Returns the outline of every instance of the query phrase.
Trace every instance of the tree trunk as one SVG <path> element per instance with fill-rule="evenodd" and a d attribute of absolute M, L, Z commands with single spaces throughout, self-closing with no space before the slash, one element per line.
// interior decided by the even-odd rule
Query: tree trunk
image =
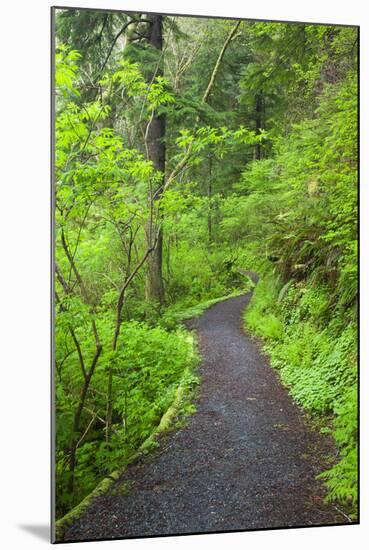
<path fill-rule="evenodd" d="M 147 129 L 147 147 L 149 160 L 151 160 L 156 170 L 162 172 L 162 178 L 157 188 L 152 190 L 149 199 L 151 203 L 151 209 L 153 213 L 146 227 L 147 248 L 153 247 L 154 234 L 157 233 L 156 226 L 161 223 L 160 216 L 160 212 L 156 212 L 155 204 L 161 197 L 165 171 L 165 157 L 166 153 L 165 146 L 166 119 L 164 114 L 160 114 L 154 113 Z M 162 270 L 163 246 L 163 231 L 161 227 L 158 233 L 156 246 L 149 258 L 147 264 L 146 294 L 146 298 L 163 304 L 164 298 L 164 288 Z M 151 14 L 147 16 L 150 21 L 149 27 L 148 40 L 149 44 L 158 50 L 158 61 L 155 72 L 149 76 L 149 83 L 156 76 L 163 76 L 163 63 L 160 57 L 162 54 L 163 38 L 162 34 L 163 16 Z"/>

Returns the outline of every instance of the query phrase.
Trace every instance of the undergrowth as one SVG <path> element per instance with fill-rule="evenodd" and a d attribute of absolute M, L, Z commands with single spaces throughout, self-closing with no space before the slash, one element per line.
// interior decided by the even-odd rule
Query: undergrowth
<path fill-rule="evenodd" d="M 102 356 L 100 368 L 97 369 L 90 392 L 91 396 L 86 405 L 86 415 L 92 417 L 91 429 L 77 449 L 77 466 L 75 470 L 75 489 L 72 495 L 65 490 L 69 480 L 68 461 L 68 454 L 63 452 L 64 443 L 71 429 L 70 425 L 74 420 L 68 413 L 68 405 L 71 391 L 78 381 L 72 373 L 73 363 L 71 368 L 67 392 L 57 391 L 57 458 L 56 485 L 60 496 L 56 512 L 57 517 L 61 517 L 94 489 L 98 482 L 116 469 L 125 465 L 146 439 L 153 433 L 175 398 L 179 387 L 185 396 L 179 404 L 178 416 L 183 419 L 187 414 L 195 411 L 191 401 L 199 381 L 195 368 L 199 360 L 196 343 L 192 334 L 183 328 L 168 331 L 161 327 L 153 328 L 144 323 L 133 321 L 122 324 L 122 340 L 125 344 L 119 347 L 114 365 L 114 388 L 113 433 L 109 443 L 101 438 L 98 430 L 104 411 L 105 400 L 103 391 L 107 367 L 113 358 L 107 353 Z M 147 452 L 158 445 L 153 439 L 145 448 Z"/>
<path fill-rule="evenodd" d="M 330 427 L 323 427 L 322 432 L 331 432 L 339 451 L 339 459 L 335 465 L 317 477 L 323 479 L 328 489 L 327 500 L 334 501 L 346 507 L 351 518 L 356 520 L 357 514 L 358 484 L 357 447 L 357 359 L 356 354 L 357 328 L 349 314 L 343 317 L 341 311 L 337 312 L 330 302 L 329 292 L 322 286 L 313 285 L 310 281 L 301 282 L 291 281 L 284 286 L 272 276 L 268 276 L 257 285 L 252 301 L 244 316 L 246 325 L 252 332 L 264 339 L 265 349 L 270 357 L 272 366 L 278 370 L 282 381 L 288 388 L 293 399 L 324 426 L 333 417 Z"/>

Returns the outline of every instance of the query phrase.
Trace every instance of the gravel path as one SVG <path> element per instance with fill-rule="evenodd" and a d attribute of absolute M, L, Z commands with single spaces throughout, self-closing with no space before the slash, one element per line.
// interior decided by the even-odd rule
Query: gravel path
<path fill-rule="evenodd" d="M 243 332 L 241 325 L 241 313 L 250 300 L 251 293 L 216 304 L 191 324 L 198 332 L 203 361 L 199 371 L 202 379 L 196 414 L 190 417 L 186 427 L 161 439 L 161 448 L 145 459 L 131 466 L 109 493 L 96 499 L 89 508 L 65 534 L 64 541 L 135 537 L 146 536 L 345 523 L 345 518 L 334 509 L 324 504 L 322 487 L 315 480 L 315 475 L 324 468 L 324 456 L 331 451 L 330 442 L 309 428 L 300 410 L 292 401 L 255 341 Z M 120 489 L 127 480 L 129 484 L 129 492 Z"/>

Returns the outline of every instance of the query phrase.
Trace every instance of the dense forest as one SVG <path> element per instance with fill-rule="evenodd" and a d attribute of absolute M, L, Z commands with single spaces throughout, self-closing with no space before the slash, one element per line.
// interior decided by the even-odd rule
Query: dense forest
<path fill-rule="evenodd" d="M 245 292 L 253 285 L 247 273 L 256 271 L 260 278 L 244 318 L 245 329 L 259 338 L 292 397 L 311 417 L 318 429 L 333 436 L 338 451 L 329 468 L 320 474 L 327 488 L 327 497 L 355 519 L 357 500 L 357 89 L 358 30 L 352 27 L 196 18 L 60 8 L 55 16 L 55 283 L 56 513 L 60 518 L 87 495 L 101 479 L 129 460 L 158 424 L 181 384 L 189 397 L 183 401 L 184 414 L 194 412 L 191 396 L 201 382 L 195 371 L 199 359 L 195 338 L 182 322 L 218 300 Z"/>

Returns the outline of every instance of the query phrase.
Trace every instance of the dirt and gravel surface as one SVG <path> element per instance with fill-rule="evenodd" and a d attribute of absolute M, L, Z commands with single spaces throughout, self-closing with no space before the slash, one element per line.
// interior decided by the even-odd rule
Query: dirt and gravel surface
<path fill-rule="evenodd" d="M 216 304 L 190 325 L 197 330 L 203 360 L 199 370 L 202 380 L 196 405 L 198 411 L 188 419 L 187 426 L 162 438 L 160 449 L 130 467 L 108 493 L 96 499 L 89 508 L 64 535 L 65 541 L 117 538 L 299 526 L 345 523 L 345 518 L 337 510 L 323 503 L 324 490 L 314 477 L 324 468 L 324 457 L 332 451 L 331 442 L 310 428 L 303 414 L 293 402 L 255 340 L 243 331 L 241 315 L 251 297 L 250 293 Z"/>

